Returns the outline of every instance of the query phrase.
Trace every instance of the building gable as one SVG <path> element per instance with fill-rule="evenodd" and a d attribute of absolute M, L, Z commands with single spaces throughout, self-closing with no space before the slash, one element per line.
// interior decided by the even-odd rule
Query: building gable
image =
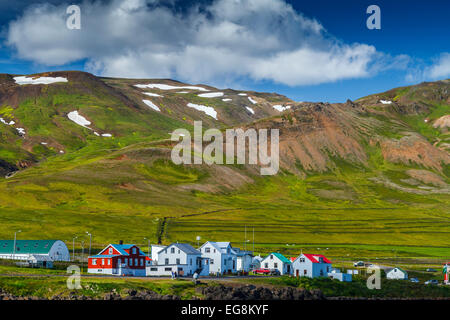
<path fill-rule="evenodd" d="M 13 254 L 15 251 L 15 254 L 49 254 L 52 247 L 58 240 L 16 240 L 16 250 L 14 250 L 14 240 L 0 240 L 0 254 Z"/>

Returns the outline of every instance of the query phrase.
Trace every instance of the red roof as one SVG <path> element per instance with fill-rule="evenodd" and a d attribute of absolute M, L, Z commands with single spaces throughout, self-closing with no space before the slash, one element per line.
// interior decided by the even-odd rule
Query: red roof
<path fill-rule="evenodd" d="M 304 256 L 308 258 L 311 262 L 315 263 L 319 263 L 319 260 L 317 259 L 321 258 L 323 259 L 323 263 L 327 263 L 331 264 L 331 261 L 327 259 L 324 255 L 316 254 L 304 254 Z"/>
<path fill-rule="evenodd" d="M 290 257 L 290 261 L 293 262 L 294 262 L 294 260 L 298 257 Z"/>
<path fill-rule="evenodd" d="M 147 261 L 152 261 L 152 259 L 150 257 L 146 256 L 145 259 Z"/>

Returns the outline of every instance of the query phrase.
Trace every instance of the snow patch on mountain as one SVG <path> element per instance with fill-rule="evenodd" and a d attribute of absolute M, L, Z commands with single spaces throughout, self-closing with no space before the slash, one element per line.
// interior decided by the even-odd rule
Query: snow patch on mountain
<path fill-rule="evenodd" d="M 67 78 L 61 77 L 34 77 L 18 76 L 13 78 L 17 84 L 21 85 L 34 84 L 34 85 L 41 84 L 50 84 L 60 82 L 68 82 Z"/>
<path fill-rule="evenodd" d="M 175 86 L 164 84 L 138 84 L 134 86 L 142 89 L 146 88 L 153 89 L 168 90 L 181 89 L 185 89 L 201 91 L 210 91 L 205 88 L 197 86 Z"/>
<path fill-rule="evenodd" d="M 272 107 L 277 110 L 277 111 L 282 112 L 291 108 L 291 106 L 274 105 L 273 105 Z"/>
<path fill-rule="evenodd" d="M 162 97 L 164 96 L 155 93 L 145 92 L 143 94 L 154 97 Z"/>
<path fill-rule="evenodd" d="M 210 98 L 220 97 L 224 95 L 224 93 L 222 92 L 211 92 L 209 93 L 203 93 L 198 95 L 199 97 Z"/>
<path fill-rule="evenodd" d="M 195 104 L 191 103 L 188 103 L 187 106 L 191 108 L 193 108 L 199 111 L 201 111 L 217 120 L 217 113 L 214 108 L 202 105 Z"/>
<path fill-rule="evenodd" d="M 160 112 L 161 111 L 159 107 L 154 104 L 154 103 L 149 100 L 142 100 L 145 104 L 156 111 Z"/>
<path fill-rule="evenodd" d="M 67 115 L 70 120 L 83 127 L 90 129 L 88 126 L 92 123 L 78 113 L 78 111 L 73 111 L 69 113 Z"/>
<path fill-rule="evenodd" d="M 250 113 L 255 114 L 254 110 L 251 108 L 247 106 L 246 107 L 246 108 Z"/>
<path fill-rule="evenodd" d="M 251 103 L 256 104 L 258 103 L 253 99 L 250 97 L 248 97 L 248 99 Z"/>

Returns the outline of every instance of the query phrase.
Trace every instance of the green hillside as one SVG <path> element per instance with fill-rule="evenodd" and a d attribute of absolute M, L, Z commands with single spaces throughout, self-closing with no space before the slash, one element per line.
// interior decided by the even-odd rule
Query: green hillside
<path fill-rule="evenodd" d="M 279 251 L 294 254 L 303 249 L 325 252 L 333 257 L 376 256 L 449 257 L 450 213 L 450 155 L 448 149 L 448 128 L 434 126 L 437 120 L 450 113 L 449 81 L 398 89 L 343 104 L 296 103 L 278 94 L 246 92 L 246 97 L 231 89 L 222 90 L 201 85 L 208 92 L 223 92 L 225 96 L 210 98 L 199 97 L 204 91 L 189 89 L 170 90 L 138 88 L 136 84 L 164 84 L 182 87 L 187 85 L 169 80 L 103 79 L 81 72 L 57 72 L 46 76 L 66 76 L 69 82 L 44 85 L 17 85 L 9 74 L 0 77 L 0 115 L 6 122 L 15 121 L 14 125 L 0 124 L 0 233 L 0 238 L 12 238 L 14 230 L 22 229 L 21 238 L 56 238 L 68 241 L 88 230 L 93 234 L 94 247 L 99 248 L 110 242 L 121 240 L 146 245 L 145 237 L 156 243 L 179 241 L 194 243 L 197 235 L 203 240 L 232 241 L 235 246 L 252 246 L 253 228 L 256 252 Z M 170 132 L 177 128 L 192 130 L 193 120 L 203 120 L 205 127 L 227 128 L 232 127 L 279 128 L 281 169 L 276 176 L 260 176 L 256 166 L 244 165 L 174 165 L 170 160 Z M 214 107 L 218 114 L 218 121 L 199 111 L 186 107 L 187 102 Z M 74 110 L 91 122 L 88 129 L 70 120 L 67 115 Z M 159 113 L 143 103 L 143 99 L 149 99 L 160 108 Z M 281 114 L 271 106 L 279 104 L 292 106 Z M 144 91 L 162 96 L 145 96 Z M 19 134 L 17 128 L 24 128 L 25 135 Z M 382 104 L 379 100 L 390 100 L 391 104 Z M 258 103 L 249 102 L 248 96 L 253 97 Z M 253 108 L 254 113 L 248 113 L 246 106 Z"/>

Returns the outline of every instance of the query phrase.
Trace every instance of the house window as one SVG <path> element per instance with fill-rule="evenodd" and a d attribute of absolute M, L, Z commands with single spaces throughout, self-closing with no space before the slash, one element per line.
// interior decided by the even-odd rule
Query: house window
<path fill-rule="evenodd" d="M 307 270 L 305 269 L 304 271 L 304 275 L 307 275 Z"/>
<path fill-rule="evenodd" d="M 152 267 L 151 266 L 150 271 L 156 271 L 159 269 L 156 267 Z"/>
<path fill-rule="evenodd" d="M 176 264 L 180 264 L 180 259 L 178 257 L 176 260 Z"/>
<path fill-rule="evenodd" d="M 300 262 L 303 263 L 305 262 L 305 258 L 300 258 Z"/>
<path fill-rule="evenodd" d="M 109 248 L 108 252 L 111 256 L 113 253 L 113 248 Z"/>
<path fill-rule="evenodd" d="M 214 259 L 210 259 L 210 264 L 214 264 Z"/>
<path fill-rule="evenodd" d="M 227 261 L 225 259 L 224 261 L 224 265 L 226 266 L 227 265 Z"/>
<path fill-rule="evenodd" d="M 143 266 L 144 264 L 144 263 L 143 259 L 140 259 L 140 265 Z"/>
<path fill-rule="evenodd" d="M 165 258 L 165 264 L 168 265 L 169 263 L 169 259 L 167 258 Z"/>
<path fill-rule="evenodd" d="M 268 268 L 268 263 L 263 264 L 265 265 L 265 268 Z"/>
<path fill-rule="evenodd" d="M 274 268 L 278 268 L 278 264 L 276 263 L 274 263 Z"/>
<path fill-rule="evenodd" d="M 324 274 L 322 268 L 320 271 L 320 276 L 324 276 L 322 275 Z"/>
<path fill-rule="evenodd" d="M 96 259 L 92 259 L 92 265 L 96 265 L 97 264 L 97 260 Z"/>
<path fill-rule="evenodd" d="M 133 247 L 132 252 L 134 254 L 136 254 L 136 249 L 137 248 Z"/>
<path fill-rule="evenodd" d="M 128 258 L 125 258 L 124 260 L 124 264 L 127 265 L 128 263 Z"/>
<path fill-rule="evenodd" d="M 166 266 L 165 271 L 172 271 L 172 268 L 171 267 L 167 267 Z"/>
<path fill-rule="evenodd" d="M 121 265 L 121 259 L 119 257 L 118 262 L 118 264 Z"/>
<path fill-rule="evenodd" d="M 171 253 L 175 253 L 175 248 L 171 248 Z"/>
<path fill-rule="evenodd" d="M 102 259 L 102 265 L 106 264 L 105 263 L 105 261 L 106 260 Z"/>
<path fill-rule="evenodd" d="M 212 250 L 215 252 L 213 253 L 216 253 L 216 249 Z"/>
<path fill-rule="evenodd" d="M 110 265 L 111 265 L 111 260 L 109 259 L 107 259 L 107 264 Z"/>
<path fill-rule="evenodd" d="M 133 261 L 131 257 L 129 260 L 129 266 L 133 266 Z"/>
<path fill-rule="evenodd" d="M 270 259 L 272 260 L 273 259 L 273 255 L 270 255 Z"/>
<path fill-rule="evenodd" d="M 178 254 L 180 254 L 180 250 L 178 250 Z"/>
<path fill-rule="evenodd" d="M 138 260 L 139 259 L 135 258 L 135 266 L 138 266 L 139 265 Z"/>
<path fill-rule="evenodd" d="M 210 248 L 205 248 L 205 253 L 210 253 Z"/>
<path fill-rule="evenodd" d="M 190 265 L 192 265 L 192 259 L 190 259 Z"/>

